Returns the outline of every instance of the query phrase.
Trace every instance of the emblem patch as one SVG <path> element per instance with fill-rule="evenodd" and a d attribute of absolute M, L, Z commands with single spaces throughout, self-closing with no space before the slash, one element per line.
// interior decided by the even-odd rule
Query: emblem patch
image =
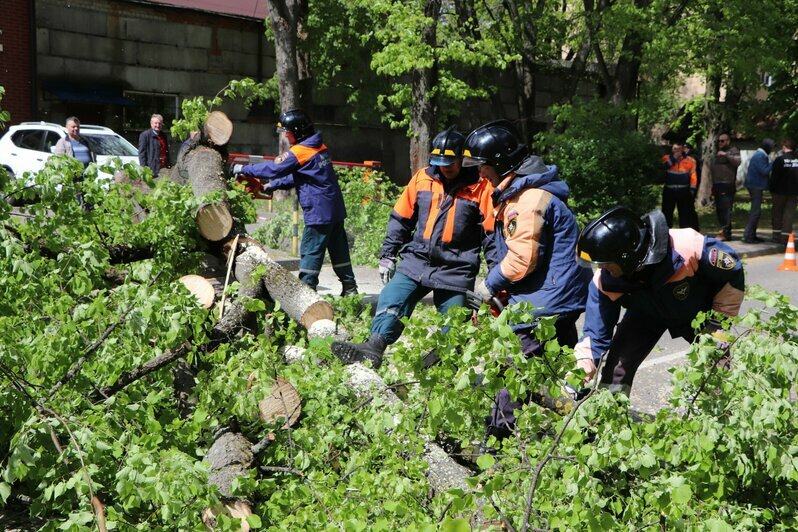
<path fill-rule="evenodd" d="M 676 300 L 680 301 L 684 301 L 688 297 L 690 292 L 689 283 L 685 281 L 683 283 L 676 285 L 673 289 L 673 295 Z"/>
<path fill-rule="evenodd" d="M 709 261 L 711 265 L 723 270 L 732 270 L 736 264 L 736 260 L 729 254 L 716 248 L 711 248 L 709 255 Z"/>
<path fill-rule="evenodd" d="M 508 237 L 512 237 L 516 231 L 517 227 L 517 222 L 518 212 L 513 210 L 508 213 L 505 218 L 506 221 L 505 226 L 506 232 Z"/>
<path fill-rule="evenodd" d="M 284 154 L 281 154 L 274 159 L 274 163 L 277 164 L 281 164 L 286 158 L 287 154 L 283 153 Z"/>

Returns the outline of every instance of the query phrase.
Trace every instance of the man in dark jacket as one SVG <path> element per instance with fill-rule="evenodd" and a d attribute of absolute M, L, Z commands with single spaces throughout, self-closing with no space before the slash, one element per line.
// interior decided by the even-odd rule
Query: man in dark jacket
<path fill-rule="evenodd" d="M 300 248 L 300 264 L 299 279 L 312 289 L 316 290 L 325 252 L 329 252 L 333 269 L 342 284 L 342 295 L 357 294 L 357 288 L 344 226 L 346 211 L 341 189 L 328 151 L 322 140 L 321 132 L 317 131 L 309 116 L 302 109 L 294 109 L 282 113 L 277 124 L 278 130 L 285 133 L 291 149 L 273 160 L 251 165 L 235 165 L 232 173 L 250 175 L 265 180 L 262 186 L 266 193 L 274 190 L 295 188 L 303 211 L 305 225 Z"/>
<path fill-rule="evenodd" d="M 795 143 L 792 139 L 784 139 L 782 147 L 783 153 L 773 162 L 771 175 L 770 188 L 773 203 L 772 220 L 772 238 L 774 242 L 786 244 L 788 237 L 793 231 L 793 223 L 798 197 L 798 156 L 794 153 Z"/>
<path fill-rule="evenodd" d="M 464 152 L 464 166 L 479 165 L 481 176 L 489 180 L 496 187 L 493 196 L 496 211 L 494 236 L 498 262 L 489 269 L 486 279 L 476 287 L 475 293 L 482 302 L 488 302 L 501 291 L 507 291 L 510 304 L 528 302 L 535 308 L 535 316 L 558 316 L 555 325 L 557 339 L 560 345 L 573 347 L 577 341 L 576 319 L 585 309 L 590 274 L 579 267 L 574 258 L 578 229 L 576 218 L 567 205 L 569 188 L 558 176 L 557 166 L 546 166 L 539 157 L 529 154 L 527 147 L 520 142 L 512 125 L 503 119 L 479 127 L 467 137 Z M 520 403 L 511 399 L 508 390 L 501 390 L 488 421 L 488 435 L 508 436 L 515 422 L 514 410 L 520 408 Z M 533 324 L 515 324 L 514 330 L 521 340 L 523 352 L 528 355 L 541 354 L 543 347 L 536 338 Z"/>
<path fill-rule="evenodd" d="M 475 168 L 463 169 L 461 153 L 465 136 L 451 128 L 435 136 L 433 141 L 429 166 L 416 172 L 392 210 L 381 252 L 380 273 L 385 287 L 380 294 L 369 338 L 364 343 L 333 342 L 332 352 L 347 363 L 369 360 L 375 368 L 381 366 L 383 354 L 387 346 L 397 341 L 403 329 L 402 318 L 410 316 L 418 302 L 431 291 L 438 311 L 443 315 L 454 306 L 466 306 L 465 291 L 473 289 L 480 262 L 480 253 L 484 248 L 487 261 L 495 260 L 490 239 L 493 227 L 491 194 L 494 190 L 488 181 L 480 178 Z"/>
<path fill-rule="evenodd" d="M 635 373 L 666 330 L 674 337 L 683 337 L 691 343 L 695 335 L 692 322 L 699 312 L 714 310 L 728 316 L 737 316 L 744 296 L 744 274 L 742 263 L 732 248 L 724 243 L 690 229 L 668 229 L 663 212 L 654 211 L 641 218 L 625 207 L 615 207 L 588 224 L 580 234 L 577 249 L 577 261 L 586 268 L 598 266 L 590 285 L 583 336 L 574 350 L 578 365 L 592 378 L 603 356 L 607 356 L 600 383 L 614 392 L 630 393 Z M 618 324 L 622 306 L 627 310 Z"/>
<path fill-rule="evenodd" d="M 736 190 L 736 180 L 737 170 L 741 162 L 741 156 L 738 148 L 732 146 L 729 133 L 725 132 L 719 134 L 717 151 L 711 162 L 712 188 L 712 193 L 715 199 L 716 212 L 720 228 L 716 236 L 718 240 L 727 241 L 732 239 L 732 216 L 733 206 Z"/>
<path fill-rule="evenodd" d="M 167 136 L 163 129 L 164 120 L 161 114 L 153 114 L 150 123 L 151 128 L 141 133 L 138 144 L 139 160 L 140 165 L 151 168 L 154 178 L 159 175 L 160 169 L 170 167 L 171 163 L 169 149 L 169 141 Z"/>
<path fill-rule="evenodd" d="M 756 235 L 761 212 L 761 206 L 764 192 L 768 187 L 769 180 L 772 164 L 769 157 L 775 145 L 774 139 L 764 138 L 760 147 L 752 156 L 749 163 L 745 181 L 745 185 L 749 192 L 751 200 L 751 208 L 742 239 L 746 243 L 759 243 L 764 241 Z"/>

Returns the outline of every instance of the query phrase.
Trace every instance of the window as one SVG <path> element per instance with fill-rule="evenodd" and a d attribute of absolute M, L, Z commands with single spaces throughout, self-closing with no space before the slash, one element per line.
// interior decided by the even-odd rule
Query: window
<path fill-rule="evenodd" d="M 125 137 L 134 138 L 142 131 L 149 129 L 151 114 L 161 114 L 164 118 L 164 128 L 167 132 L 175 119 L 179 117 L 179 96 L 176 94 L 133 91 L 123 91 L 124 96 L 134 101 L 136 105 L 123 107 L 123 113 Z"/>
<path fill-rule="evenodd" d="M 47 152 L 52 153 L 52 149 L 62 137 L 56 133 L 51 131 L 47 131 L 44 142 L 43 151 Z"/>
<path fill-rule="evenodd" d="M 86 139 L 94 153 L 98 155 L 119 156 L 137 156 L 138 152 L 134 146 L 121 137 L 114 135 L 101 135 L 85 134 L 81 135 Z"/>
<path fill-rule="evenodd" d="M 25 131 L 20 131 L 14 134 L 11 141 L 20 148 L 33 150 L 42 151 L 42 137 L 45 132 L 42 130 L 23 130 Z"/>

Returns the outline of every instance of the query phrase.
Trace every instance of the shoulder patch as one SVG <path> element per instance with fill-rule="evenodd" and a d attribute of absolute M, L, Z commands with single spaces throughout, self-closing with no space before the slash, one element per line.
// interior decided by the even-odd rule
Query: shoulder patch
<path fill-rule="evenodd" d="M 282 153 L 275 158 L 274 161 L 275 164 L 280 164 L 285 161 L 286 157 L 287 157 L 288 153 Z"/>
<path fill-rule="evenodd" d="M 736 260 L 729 254 L 716 248 L 712 248 L 709 253 L 709 261 L 711 265 L 722 270 L 732 270 L 736 264 Z"/>
<path fill-rule="evenodd" d="M 676 300 L 680 301 L 684 301 L 689 296 L 690 290 L 689 282 L 685 281 L 678 284 L 673 288 L 673 295 Z"/>
<path fill-rule="evenodd" d="M 517 229 L 517 220 L 519 213 L 514 210 L 505 215 L 505 227 L 506 233 L 508 237 L 512 237 L 515 233 Z"/>

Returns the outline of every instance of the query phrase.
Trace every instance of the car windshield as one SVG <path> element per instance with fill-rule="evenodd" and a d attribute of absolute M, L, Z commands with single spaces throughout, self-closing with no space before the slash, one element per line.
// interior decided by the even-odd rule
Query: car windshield
<path fill-rule="evenodd" d="M 131 144 L 121 137 L 113 135 L 96 135 L 83 133 L 81 136 L 87 140 L 93 152 L 98 155 L 111 156 L 137 156 L 137 150 Z"/>

